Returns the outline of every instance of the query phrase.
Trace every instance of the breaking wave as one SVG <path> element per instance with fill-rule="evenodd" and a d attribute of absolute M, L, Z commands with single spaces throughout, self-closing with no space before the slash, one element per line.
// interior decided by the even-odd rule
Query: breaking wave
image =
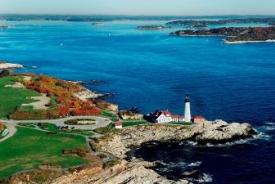
<path fill-rule="evenodd" d="M 200 161 L 196 161 L 198 162 L 193 162 L 187 165 L 190 167 L 198 167 L 203 163 Z"/>

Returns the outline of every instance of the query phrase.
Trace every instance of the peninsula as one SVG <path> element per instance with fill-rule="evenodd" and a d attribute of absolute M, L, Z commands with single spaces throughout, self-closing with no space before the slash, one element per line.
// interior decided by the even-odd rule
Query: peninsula
<path fill-rule="evenodd" d="M 220 120 L 212 122 L 208 121 L 203 124 L 195 124 L 190 126 L 172 125 L 144 125 L 125 128 L 118 131 L 109 132 L 99 139 L 95 139 L 89 142 L 93 151 L 101 155 L 105 155 L 104 157 L 116 164 L 110 168 L 102 170 L 98 173 L 93 175 L 89 175 L 92 169 L 86 168 L 80 175 L 72 174 L 65 175 L 55 181 L 57 184 L 70 183 L 92 183 L 96 184 L 107 183 L 163 183 L 169 184 L 176 183 L 182 184 L 193 183 L 184 177 L 179 181 L 170 180 L 156 173 L 153 168 L 156 163 L 150 163 L 134 158 L 127 159 L 127 153 L 133 148 L 141 146 L 142 144 L 154 141 L 159 142 L 164 142 L 175 141 L 179 142 L 184 141 L 193 141 L 202 144 L 210 143 L 215 144 L 222 144 L 236 141 L 238 140 L 251 138 L 257 133 L 249 124 L 243 123 L 245 124 L 235 123 L 229 124 Z M 196 179 L 202 179 L 201 176 L 192 176 L 192 174 L 187 177 L 200 177 Z"/>
<path fill-rule="evenodd" d="M 225 27 L 221 28 L 212 29 L 200 30 L 182 30 L 171 33 L 171 35 L 180 36 L 224 36 L 225 38 L 225 42 L 228 43 L 233 43 L 254 42 L 274 42 L 275 40 L 275 27 L 230 27 L 228 28 Z"/>
<path fill-rule="evenodd" d="M 200 116 L 191 116 L 190 103 L 190 97 L 186 95 L 184 116 L 174 115 L 168 111 L 159 111 L 146 115 L 139 114 L 136 108 L 128 110 L 119 110 L 118 106 L 99 99 L 100 95 L 75 82 L 67 81 L 48 76 L 32 74 L 13 74 L 5 69 L 22 65 L 2 63 L 3 67 L 0 80 L 0 159 L 4 161 L 0 163 L 0 180 L 15 184 L 23 182 L 48 183 L 62 184 L 85 183 L 103 184 L 108 183 L 173 183 L 177 182 L 157 173 L 154 169 L 155 163 L 146 162 L 142 160 L 133 158 L 127 158 L 128 153 L 133 149 L 150 142 L 191 141 L 201 145 L 211 144 L 213 145 L 230 143 L 240 140 L 252 139 L 257 133 L 249 123 L 228 123 L 221 120 L 209 121 Z M 190 183 L 189 177 L 195 177 L 201 179 L 201 175 L 194 175 L 191 171 L 186 178 L 186 172 L 178 183 Z M 12 155 L 7 153 L 12 150 Z"/>

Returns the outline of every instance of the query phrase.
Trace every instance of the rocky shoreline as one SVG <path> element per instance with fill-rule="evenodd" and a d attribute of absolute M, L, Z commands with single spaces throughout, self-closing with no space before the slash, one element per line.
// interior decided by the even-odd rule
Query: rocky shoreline
<path fill-rule="evenodd" d="M 250 124 L 246 123 L 228 123 L 224 121 L 220 120 L 214 121 L 208 121 L 203 124 L 196 124 L 188 126 L 166 125 L 147 125 L 125 128 L 115 133 L 110 133 L 99 139 L 94 141 L 93 147 L 97 150 L 108 152 L 121 159 L 125 159 L 127 157 L 126 153 L 131 150 L 132 147 L 137 147 L 144 143 L 154 141 L 164 142 L 171 141 L 182 141 L 186 140 L 190 141 L 194 141 L 200 144 L 222 144 L 252 137 L 257 134 Z"/>
<path fill-rule="evenodd" d="M 9 63 L 0 61 L 0 70 L 10 69 L 14 69 L 23 68 L 24 66 L 19 64 Z"/>
<path fill-rule="evenodd" d="M 193 141 L 203 145 L 210 143 L 211 144 L 223 144 L 245 139 L 251 138 L 257 134 L 250 124 L 244 123 L 228 123 L 221 120 L 211 121 L 213 122 L 208 121 L 202 124 L 196 124 L 188 126 L 168 125 L 148 125 L 126 128 L 114 133 L 110 133 L 101 138 L 91 141 L 90 145 L 95 152 L 107 153 L 120 160 L 124 166 L 124 170 L 112 177 L 108 177 L 105 181 L 108 181 L 105 183 L 141 183 L 145 182 L 150 183 L 193 183 L 186 179 L 182 179 L 178 181 L 170 180 L 152 170 L 154 163 L 150 163 L 135 159 L 131 159 L 127 161 L 127 155 L 132 149 L 140 146 L 145 143 L 154 141 L 158 142 L 181 141 Z"/>
<path fill-rule="evenodd" d="M 171 33 L 171 35 L 180 36 L 225 36 L 225 42 L 228 43 L 237 43 L 242 42 L 240 43 L 251 42 L 270 42 L 275 39 L 275 27 L 227 27 L 229 28 L 224 27 L 222 28 L 211 29 L 199 30 L 182 30 Z"/>

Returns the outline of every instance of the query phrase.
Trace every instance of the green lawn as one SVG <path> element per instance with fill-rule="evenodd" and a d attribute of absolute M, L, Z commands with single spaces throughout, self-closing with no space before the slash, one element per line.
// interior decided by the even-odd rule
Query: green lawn
<path fill-rule="evenodd" d="M 52 132 L 60 133 L 73 134 L 77 134 L 85 136 L 93 136 L 94 134 L 95 133 L 91 130 L 86 130 L 76 129 L 60 130 L 58 128 L 55 124 L 47 123 L 41 123 L 39 127 L 40 128 L 44 130 L 46 130 Z"/>
<path fill-rule="evenodd" d="M 26 98 L 28 97 L 37 96 L 40 94 L 37 92 L 25 89 L 20 88 L 14 89 L 16 88 L 6 87 L 4 86 L 7 85 L 12 84 L 16 81 L 16 77 L 10 76 L 8 77 L 6 77 L 0 78 L 0 118 L 7 118 L 9 114 L 15 111 L 20 105 L 24 103 L 29 103 L 34 101 Z"/>
<path fill-rule="evenodd" d="M 123 127 L 136 126 L 137 125 L 148 124 L 148 122 L 144 120 L 126 120 L 121 123 L 123 123 Z"/>
<path fill-rule="evenodd" d="M 108 118 L 112 121 L 117 121 L 119 119 L 117 115 L 107 110 L 103 110 L 101 113 L 101 116 Z"/>
<path fill-rule="evenodd" d="M 96 119 L 92 118 L 88 119 L 73 119 L 65 121 L 64 124 L 71 125 L 82 125 L 78 123 L 80 122 L 78 121 L 89 121 L 91 125 L 92 124 L 96 124 Z"/>
<path fill-rule="evenodd" d="M 41 129 L 53 132 L 58 132 L 59 131 L 58 127 L 54 124 L 48 123 L 41 123 L 37 125 L 39 125 L 39 129 L 40 127 Z"/>
<path fill-rule="evenodd" d="M 50 135 L 45 132 L 28 128 L 18 127 L 17 133 L 11 138 L 1 143 L 0 144 L 0 180 L 4 179 L 8 177 L 17 172 L 29 169 L 33 169 L 37 167 L 42 164 L 47 164 L 56 166 L 60 166 L 64 168 L 80 165 L 86 163 L 87 161 L 77 156 L 73 156 L 63 155 L 62 152 L 63 149 L 86 148 L 85 138 L 81 136 L 70 135 L 60 134 L 54 134 Z"/>

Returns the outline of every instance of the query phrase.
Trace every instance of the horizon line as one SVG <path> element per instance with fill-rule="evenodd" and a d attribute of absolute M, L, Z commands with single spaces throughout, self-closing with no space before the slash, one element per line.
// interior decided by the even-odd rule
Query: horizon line
<path fill-rule="evenodd" d="M 227 16 L 275 16 L 275 14 L 215 14 L 205 14 L 197 15 L 199 14 L 190 15 L 192 14 L 186 15 L 164 15 L 160 15 L 154 14 L 156 15 L 142 14 L 77 14 L 53 13 L 55 14 L 51 13 L 0 13 L 0 16 L 7 15 L 16 15 L 21 16 L 19 15 L 25 16 L 29 15 L 36 16 L 121 16 L 134 17 L 138 16 L 151 17 L 203 17 L 207 16 L 208 17 Z"/>

